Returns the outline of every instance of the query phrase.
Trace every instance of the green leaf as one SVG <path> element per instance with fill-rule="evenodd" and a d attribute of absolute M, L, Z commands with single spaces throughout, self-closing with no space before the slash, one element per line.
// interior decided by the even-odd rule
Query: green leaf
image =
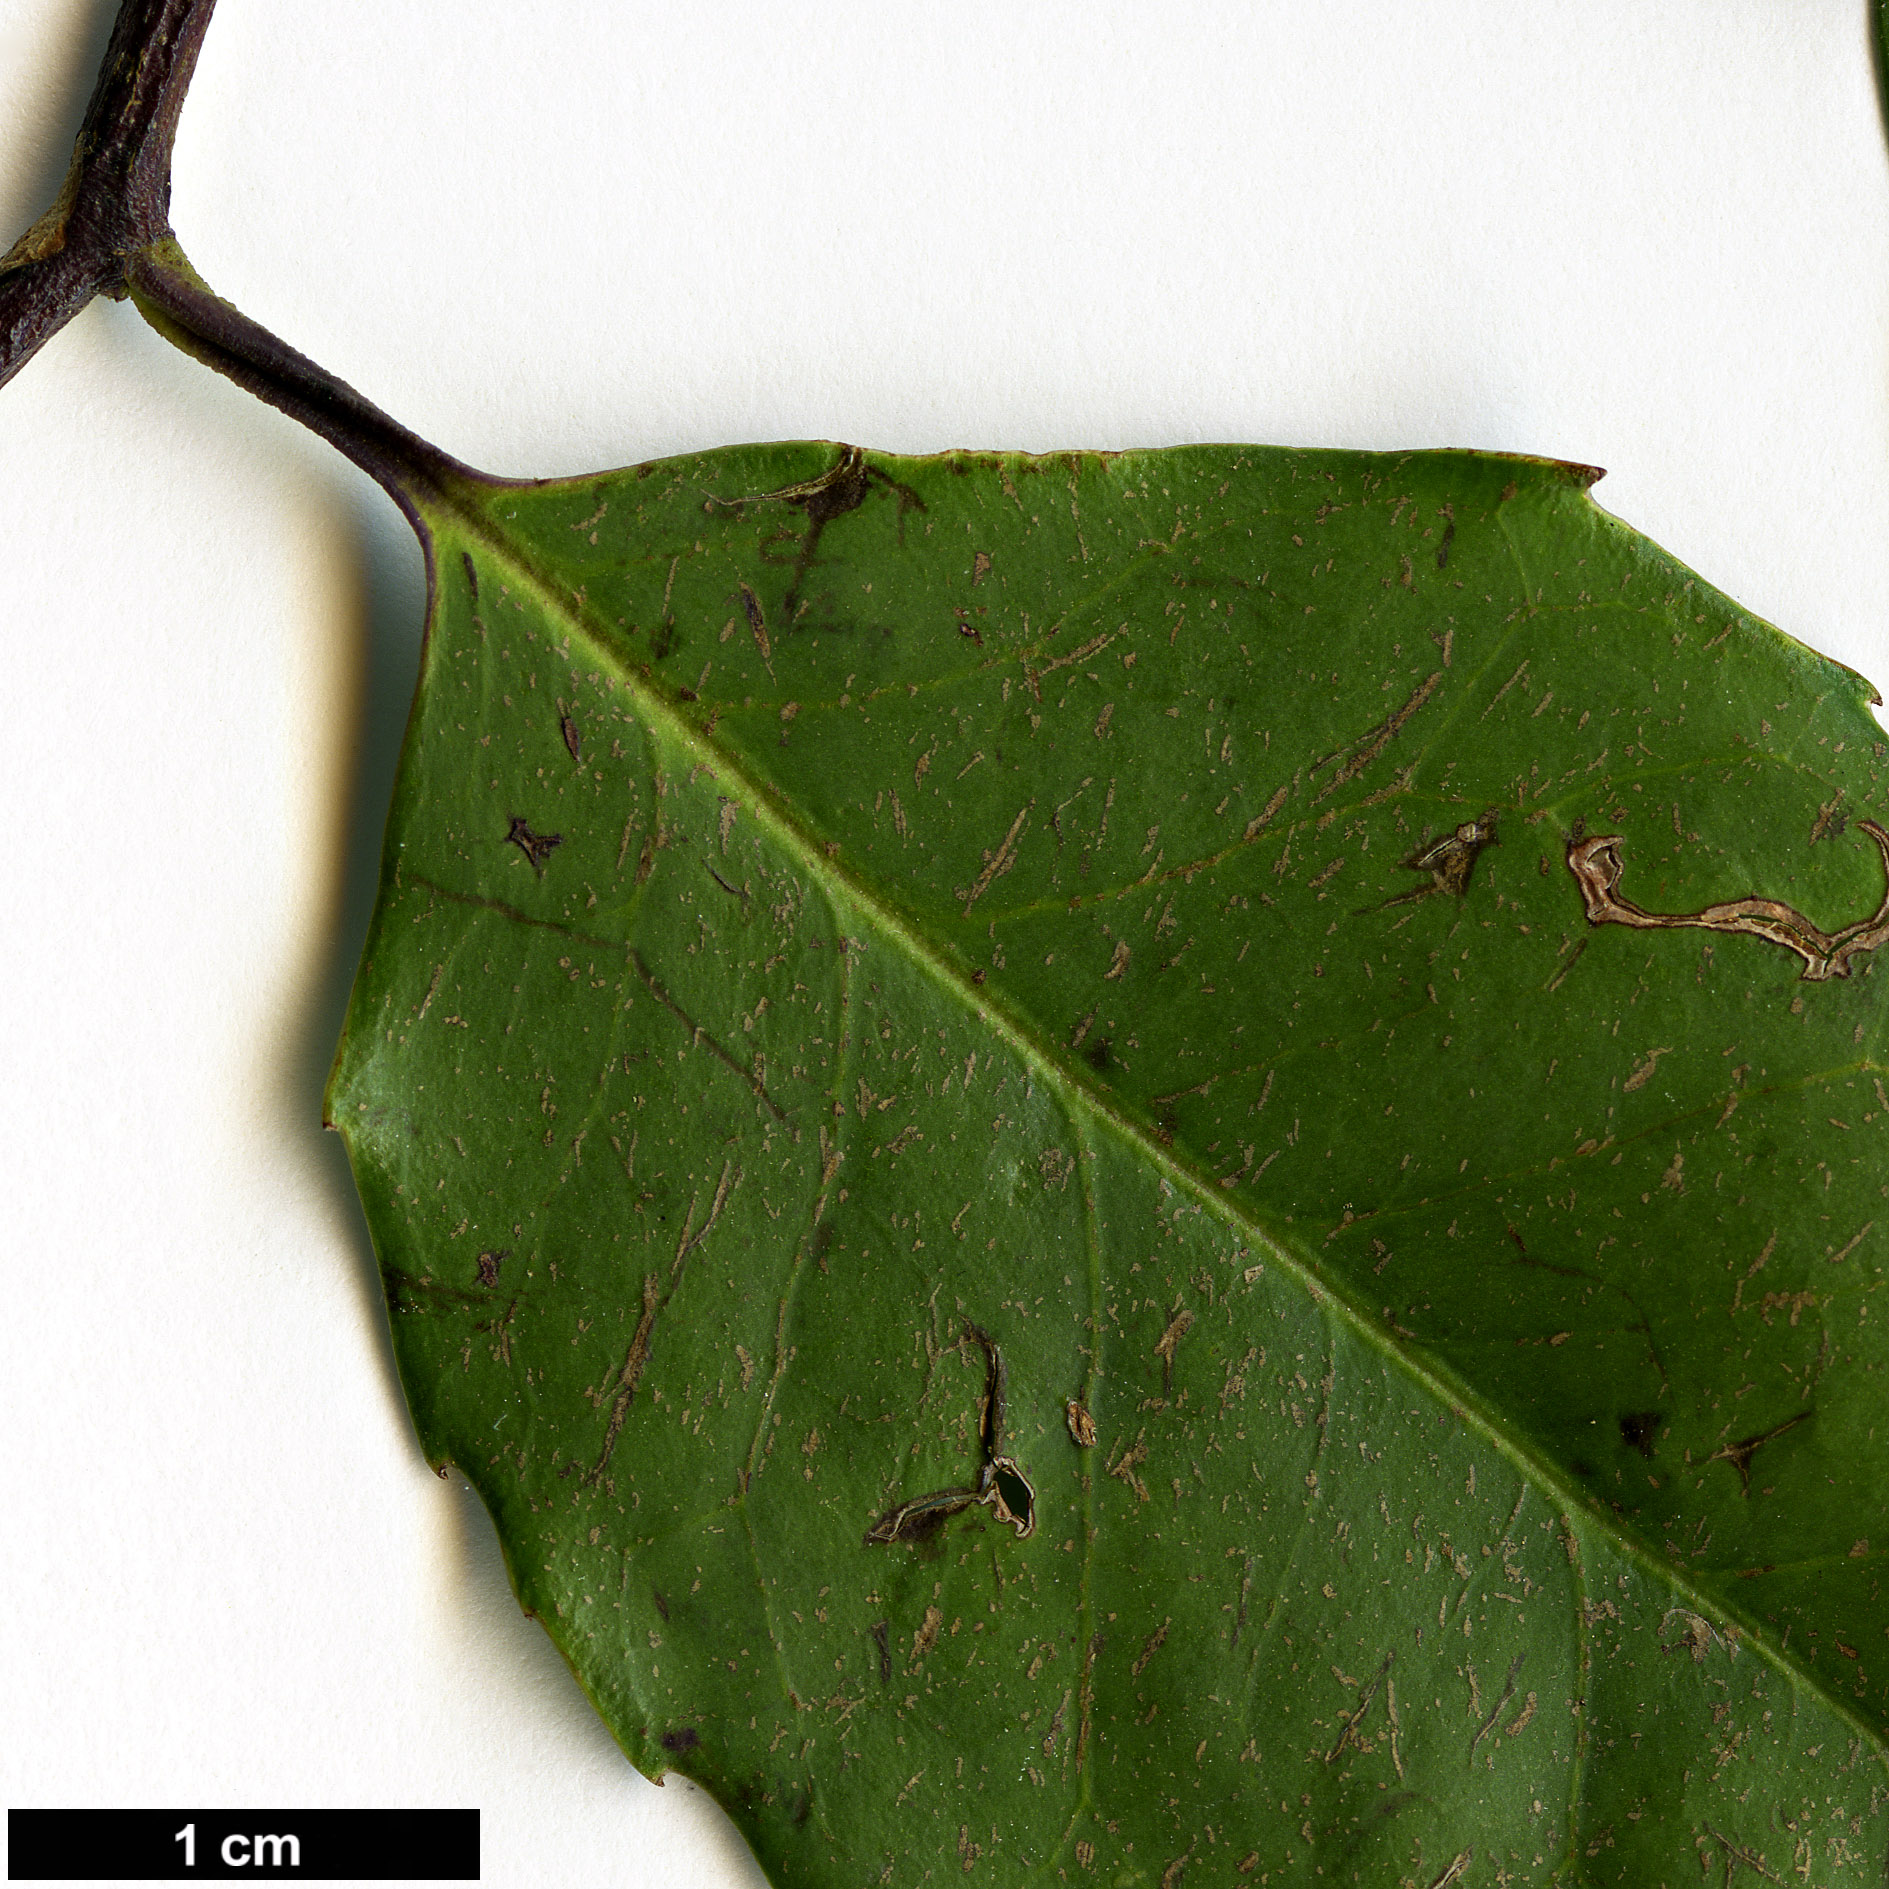
<path fill-rule="evenodd" d="M 370 1210 L 404 1381 L 429 1457 L 461 1465 L 494 1514 L 514 1579 L 636 1764 L 702 1779 L 781 1882 L 917 1881 L 941 1871 L 1108 1879 L 1649 1882 L 1703 1865 L 1876 1881 L 1889 1850 L 1885 1453 L 1884 748 L 1865 683 L 1747 615 L 1590 503 L 1586 469 L 1510 458 L 1196 448 L 1140 454 L 899 459 L 800 445 L 740 449 L 567 483 L 483 488 L 430 516 L 435 578 L 424 673 L 390 823 L 381 897 L 329 1097 Z"/>

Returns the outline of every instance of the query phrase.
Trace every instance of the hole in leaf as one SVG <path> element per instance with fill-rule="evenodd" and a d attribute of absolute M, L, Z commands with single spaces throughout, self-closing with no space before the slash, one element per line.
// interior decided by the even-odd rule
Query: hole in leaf
<path fill-rule="evenodd" d="M 990 1465 L 984 1499 L 998 1520 L 1012 1524 L 1020 1538 L 1027 1538 L 1034 1530 L 1034 1493 L 1031 1485 L 1018 1466 L 1008 1457 L 998 1457 Z"/>

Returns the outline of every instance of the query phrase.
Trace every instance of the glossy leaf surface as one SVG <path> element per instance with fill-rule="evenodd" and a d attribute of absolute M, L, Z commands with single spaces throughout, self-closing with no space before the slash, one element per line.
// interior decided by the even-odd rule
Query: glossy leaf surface
<path fill-rule="evenodd" d="M 1389 458 L 1212 447 L 1110 457 L 893 459 L 810 445 L 743 449 L 580 481 L 492 489 L 434 518 L 434 609 L 376 917 L 330 1099 L 370 1210 L 408 1394 L 429 1456 L 459 1463 L 492 1508 L 516 1581 L 639 1766 L 682 1768 L 714 1788 L 783 1883 L 924 1880 L 1651 1882 L 1752 1867 L 1874 1882 L 1889 1854 L 1885 1160 L 1883 746 L 1860 680 L 1754 621 L 1590 503 L 1580 468 L 1459 454 Z"/>

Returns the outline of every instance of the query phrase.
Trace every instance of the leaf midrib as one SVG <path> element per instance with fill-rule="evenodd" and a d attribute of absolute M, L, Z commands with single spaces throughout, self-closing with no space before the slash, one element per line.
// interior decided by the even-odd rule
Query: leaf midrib
<path fill-rule="evenodd" d="M 457 537 L 493 562 L 553 620 L 590 643 L 645 722 L 746 798 L 751 816 L 828 897 L 849 902 L 1053 1089 L 1063 1107 L 1117 1133 L 1145 1164 L 1241 1238 L 1261 1244 L 1272 1261 L 1322 1308 L 1335 1311 L 1357 1338 L 1478 1435 L 1571 1519 L 1578 1513 L 1621 1554 L 1702 1612 L 1737 1623 L 1748 1645 L 1789 1683 L 1816 1696 L 1889 1767 L 1889 1741 L 1814 1672 L 1789 1660 L 1758 1620 L 1717 1593 L 1702 1589 L 1613 1524 L 1604 1504 L 1573 1483 L 1551 1460 L 1511 1434 L 1495 1409 L 1447 1368 L 1414 1355 L 1385 1331 L 1344 1284 L 1323 1277 L 1255 1216 L 1239 1213 L 1223 1191 L 1160 1143 L 1113 1098 L 1035 1036 L 996 994 L 978 986 L 810 830 L 772 784 L 754 775 L 742 758 L 693 724 L 654 677 L 622 660 L 611 627 L 599 613 L 576 601 L 480 506 L 452 493 L 418 508 L 429 535 L 429 635 L 440 604 L 439 537 Z M 484 491 L 486 506 L 503 502 L 505 487 Z"/>

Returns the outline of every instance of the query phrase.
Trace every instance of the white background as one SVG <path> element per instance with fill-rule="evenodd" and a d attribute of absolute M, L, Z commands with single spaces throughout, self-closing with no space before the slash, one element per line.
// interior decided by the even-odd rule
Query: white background
<path fill-rule="evenodd" d="M 623 4 L 618 0 L 221 0 L 178 145 L 174 224 L 219 290 L 456 455 L 505 474 L 569 473 L 742 440 L 825 435 L 890 449 L 1122 447 L 1217 439 L 1378 448 L 1473 444 L 1606 465 L 1597 497 L 1757 612 L 1889 682 L 1889 177 L 1860 0 L 1388 0 L 1382 4 Z M 491 1884 L 756 1884 L 738 1837 L 701 1792 L 645 1785 L 620 1757 L 539 1629 L 517 1613 L 477 1502 L 423 1467 L 394 1382 L 365 1227 L 318 1103 L 364 921 L 423 604 L 419 558 L 391 506 L 326 448 L 167 348 L 124 305 L 96 305 L 0 395 L 0 1162 L 0 1412 L 0 1781 L 10 1805 L 480 1805 Z M 53 195 L 110 17 L 101 0 L 4 0 L 0 37 L 0 246 Z"/>

